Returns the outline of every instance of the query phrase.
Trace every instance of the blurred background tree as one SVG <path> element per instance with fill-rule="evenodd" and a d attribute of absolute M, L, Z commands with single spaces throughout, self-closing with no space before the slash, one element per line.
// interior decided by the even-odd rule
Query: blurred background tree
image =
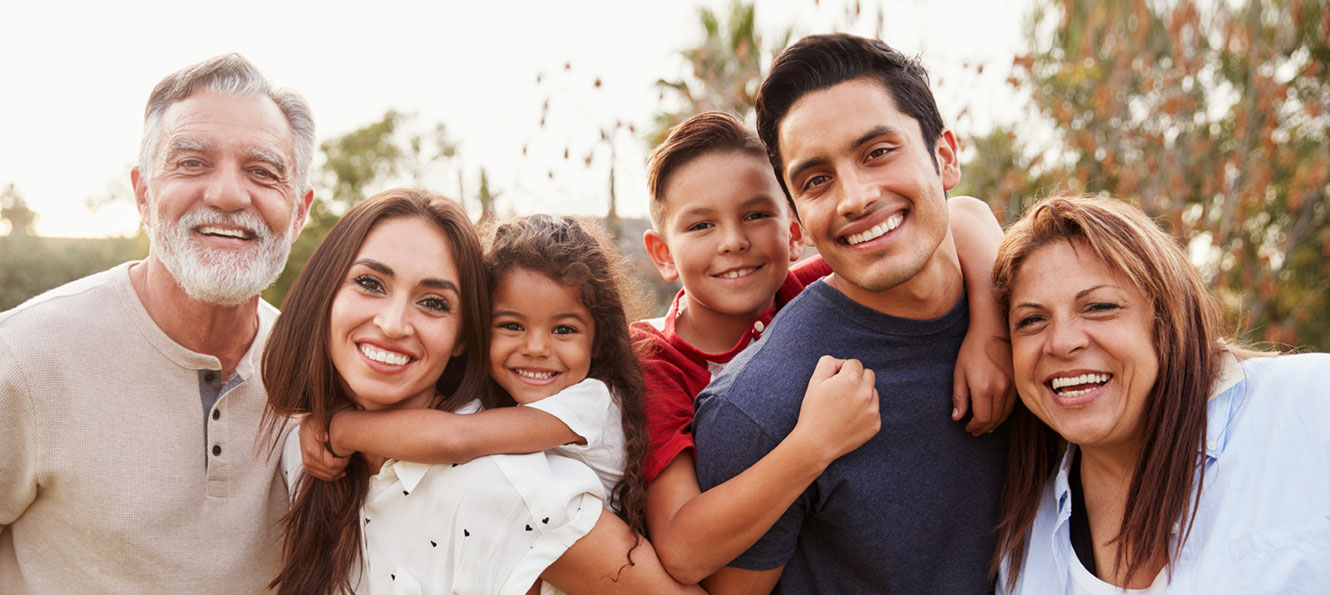
<path fill-rule="evenodd" d="M 0 197 L 0 216 L 8 233 L 0 239 L 0 307 L 0 311 L 7 310 L 42 292 L 70 281 L 111 267 L 123 262 L 144 257 L 147 252 L 147 238 L 141 232 L 134 237 L 105 239 L 69 238 L 44 238 L 33 235 L 32 230 L 37 216 L 28 206 L 14 184 L 9 184 Z"/>
<path fill-rule="evenodd" d="M 1031 109 L 1049 122 L 1050 135 L 1033 126 L 996 130 L 986 137 L 971 139 L 975 158 L 964 166 L 964 192 L 985 198 L 1007 222 L 1054 189 L 1111 195 L 1138 205 L 1181 240 L 1226 308 L 1232 328 L 1250 329 L 1249 339 L 1330 350 L 1330 140 L 1330 46 L 1330 11 L 1323 2 L 1253 0 L 1244 4 L 1222 3 L 1065 0 L 1040 0 L 1030 20 L 1031 53 L 1017 58 L 1012 84 L 1030 94 Z"/>
<path fill-rule="evenodd" d="M 1026 34 L 1029 50 L 1015 59 L 1009 84 L 1028 100 L 1026 117 L 963 137 L 963 180 L 954 193 L 985 198 L 1003 223 L 1012 222 L 1031 202 L 1057 191 L 1100 193 L 1138 204 L 1180 239 L 1224 304 L 1234 328 L 1252 329 L 1248 338 L 1330 350 L 1330 62 L 1330 9 L 1323 0 L 1255 0 L 1224 2 L 1117 0 L 1034 0 Z M 564 160 L 608 173 L 606 223 L 654 290 L 661 311 L 678 287 L 660 282 L 639 247 L 645 219 L 619 219 L 615 186 L 616 143 L 643 138 L 653 147 L 671 126 L 702 110 L 726 110 L 752 121 L 751 105 L 771 58 L 793 38 L 793 27 L 760 28 L 755 3 L 736 0 L 723 10 L 699 9 L 697 37 L 680 51 L 681 69 L 657 80 L 658 102 L 650 130 L 638 136 L 634 114 L 617 113 L 600 76 L 564 64 L 560 71 L 536 75 L 547 92 L 540 118 L 571 118 L 582 137 L 548 130 Z M 322 143 L 315 181 L 317 198 L 286 270 L 264 297 L 277 305 L 319 241 L 347 208 L 378 190 L 404 184 L 439 187 L 430 176 L 441 168 L 458 170 L 458 198 L 477 207 L 474 217 L 495 218 L 500 195 L 482 168 L 475 197 L 462 192 L 458 150 L 442 124 L 422 128 L 409 116 L 390 110 L 377 121 Z M 143 235 L 121 240 L 59 240 L 30 237 L 34 215 L 12 185 L 0 195 L 0 213 L 9 232 L 0 242 L 0 310 L 48 288 L 147 252 Z M 833 29 L 883 32 L 884 7 L 860 11 L 860 2 L 849 1 Z M 588 86 L 600 94 L 591 101 L 550 111 Z M 986 97 L 972 97 L 967 105 L 945 105 L 962 116 Z M 631 200 L 645 200 L 645 189 L 636 189 Z M 982 63 L 966 67 L 982 73 Z"/>

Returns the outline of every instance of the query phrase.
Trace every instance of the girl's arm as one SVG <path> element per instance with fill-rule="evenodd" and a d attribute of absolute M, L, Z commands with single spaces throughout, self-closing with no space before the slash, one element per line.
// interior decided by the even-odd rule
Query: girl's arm
<path fill-rule="evenodd" d="M 953 237 L 968 294 L 970 325 L 959 352 L 955 369 L 953 396 L 953 419 L 959 421 L 969 412 L 972 416 L 965 429 L 976 436 L 991 431 L 1004 421 L 1014 406 L 1013 374 L 1010 345 L 1004 314 L 1000 309 L 992 280 L 992 267 L 1004 233 L 987 204 L 977 198 L 961 196 L 949 199 L 950 231 Z"/>
<path fill-rule="evenodd" d="M 591 531 L 576 542 L 557 560 L 544 571 L 541 578 L 566 593 L 636 594 L 641 593 L 688 593 L 705 594 L 699 586 L 682 584 L 665 571 L 650 542 L 643 537 L 634 550 L 635 536 L 625 523 L 608 510 L 602 510 L 598 521 Z"/>
<path fill-rule="evenodd" d="M 538 452 L 569 443 L 584 441 L 557 417 L 538 409 L 516 406 L 495 408 L 471 414 L 459 414 L 433 409 L 409 409 L 375 412 L 348 410 L 336 413 L 330 425 L 331 446 L 335 453 L 344 455 L 353 452 L 364 452 L 399 460 L 430 464 L 464 463 L 480 456 L 499 454 L 521 454 Z"/>
<path fill-rule="evenodd" d="M 430 409 L 413 409 L 374 412 L 347 410 L 336 412 L 328 428 L 324 429 L 307 417 L 301 427 L 301 450 L 307 472 L 321 479 L 332 481 L 342 476 L 350 453 L 363 452 L 393 459 L 432 464 L 465 463 L 477 457 L 494 454 L 518 454 L 538 452 L 568 443 L 584 441 L 557 417 L 537 409 L 522 407 L 504 407 L 465 415 Z"/>
<path fill-rule="evenodd" d="M 874 373 L 856 360 L 840 360 L 824 355 L 819 361 L 807 388 L 795 429 L 769 453 L 746 471 L 704 493 L 700 491 L 691 457 L 677 456 L 648 488 L 647 521 L 657 553 L 669 573 L 682 582 L 694 584 L 711 575 L 756 543 L 831 462 L 861 445 L 877 433 L 881 426 Z"/>

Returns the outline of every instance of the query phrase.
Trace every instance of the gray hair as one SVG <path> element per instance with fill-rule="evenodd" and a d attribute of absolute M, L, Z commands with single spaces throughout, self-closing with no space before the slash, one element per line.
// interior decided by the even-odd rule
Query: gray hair
<path fill-rule="evenodd" d="M 297 199 L 305 194 L 309 187 L 309 172 L 315 141 L 315 129 L 310 107 L 300 94 L 288 88 L 275 89 L 256 67 L 239 54 L 233 53 L 215 57 L 185 68 L 169 75 L 157 84 L 151 94 L 145 110 L 138 167 L 143 180 L 152 178 L 154 160 L 161 138 L 161 118 L 170 105 L 203 91 L 211 91 L 245 97 L 266 97 L 273 101 L 283 113 L 291 128 L 293 140 L 294 168 L 292 183 Z"/>

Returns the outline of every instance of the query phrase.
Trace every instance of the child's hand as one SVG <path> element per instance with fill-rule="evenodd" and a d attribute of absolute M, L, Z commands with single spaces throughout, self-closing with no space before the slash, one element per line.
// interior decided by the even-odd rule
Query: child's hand
<path fill-rule="evenodd" d="M 966 335 L 958 355 L 954 375 L 953 402 L 954 406 L 952 420 L 960 421 L 968 411 L 973 413 L 971 420 L 966 424 L 965 430 L 976 436 L 990 432 L 1003 422 L 1011 412 L 1015 402 L 1011 349 L 1010 344 L 1004 337 L 990 333 L 971 332 Z"/>
<path fill-rule="evenodd" d="M 854 359 L 842 360 L 826 355 L 821 357 L 810 379 L 801 407 L 799 419 L 792 434 L 799 434 L 807 440 L 810 446 L 825 453 L 827 464 L 861 446 L 880 430 L 881 423 L 874 371 L 863 367 L 860 361 Z"/>
<path fill-rule="evenodd" d="M 319 479 L 326 481 L 334 481 L 342 478 L 349 461 L 349 456 L 338 457 L 328 449 L 328 429 L 312 417 L 307 415 L 302 421 L 299 430 L 303 464 L 306 472 Z"/>

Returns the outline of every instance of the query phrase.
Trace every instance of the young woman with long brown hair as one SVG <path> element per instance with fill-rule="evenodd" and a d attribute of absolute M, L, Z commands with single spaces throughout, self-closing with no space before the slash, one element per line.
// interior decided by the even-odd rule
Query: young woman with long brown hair
<path fill-rule="evenodd" d="M 344 477 L 327 483 L 301 473 L 298 439 L 288 440 L 283 454 L 295 496 L 286 531 L 285 566 L 273 583 L 281 593 L 371 592 L 418 589 L 424 592 L 524 593 L 541 577 L 567 591 L 663 592 L 677 588 L 647 545 L 627 556 L 638 540 L 622 521 L 602 509 L 603 489 L 593 470 L 573 458 L 543 453 L 481 457 L 460 465 L 420 465 L 362 453 L 351 458 Z M 369 410 L 426 409 L 457 411 L 497 405 L 497 392 L 486 390 L 489 294 L 478 239 L 463 211 L 454 202 L 421 192 L 397 190 L 380 194 L 352 208 L 319 247 L 294 286 L 264 354 L 264 377 L 270 400 L 270 428 L 282 423 L 279 416 L 303 415 L 326 421 L 336 409 L 350 407 Z"/>

